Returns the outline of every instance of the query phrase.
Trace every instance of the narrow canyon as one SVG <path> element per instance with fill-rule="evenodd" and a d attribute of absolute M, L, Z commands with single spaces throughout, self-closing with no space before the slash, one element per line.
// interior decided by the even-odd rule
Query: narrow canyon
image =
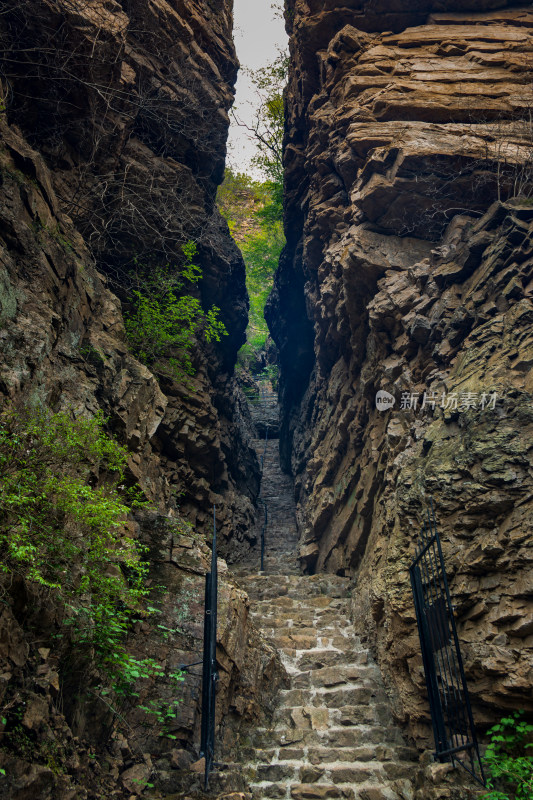
<path fill-rule="evenodd" d="M 516 712 L 533 721 L 533 4 L 524 0 L 285 0 L 283 15 L 289 39 L 288 75 L 283 97 L 283 223 L 286 239 L 265 311 L 276 378 L 238 367 L 250 313 L 245 263 L 216 200 L 225 172 L 228 129 L 239 65 L 233 40 L 234 0 L 2 0 L 0 17 L 0 799 L 4 800 L 268 800 L 472 800 L 486 795 L 479 759 L 465 727 L 447 742 L 456 757 L 439 759 L 410 571 L 421 530 L 433 508 L 481 756 L 485 754 L 491 727 Z M 213 764 L 205 785 L 206 755 L 201 749 L 205 576 L 211 570 L 214 524 L 219 545 Z"/>

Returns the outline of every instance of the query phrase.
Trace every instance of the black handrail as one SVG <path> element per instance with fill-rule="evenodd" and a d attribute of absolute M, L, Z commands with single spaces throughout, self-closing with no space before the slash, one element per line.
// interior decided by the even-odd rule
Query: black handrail
<path fill-rule="evenodd" d="M 261 572 L 264 572 L 264 561 L 266 542 L 266 530 L 268 522 L 268 511 L 267 504 L 262 495 L 263 472 L 264 464 L 264 459 L 266 452 L 268 441 L 268 426 L 266 423 L 265 428 L 265 443 L 262 456 L 261 454 L 261 476 L 260 493 L 258 499 L 263 504 L 264 516 L 261 532 L 261 545 L 260 568 Z"/>
<path fill-rule="evenodd" d="M 449 761 L 462 767 L 484 786 L 485 782 L 457 632 L 440 539 L 436 525 L 433 503 L 431 499 L 426 520 L 421 529 L 414 560 L 410 568 L 411 582 L 435 743 L 435 756 L 441 761 Z M 465 758 L 457 758 L 458 753 L 464 753 Z"/>
<path fill-rule="evenodd" d="M 202 684 L 202 708 L 200 757 L 204 757 L 205 761 L 204 788 L 208 790 L 209 775 L 214 763 L 215 737 L 216 687 L 218 678 L 216 658 L 217 614 L 218 589 L 216 523 L 216 509 L 214 505 L 213 510 L 213 536 L 211 566 L 211 571 L 206 574 L 205 589 L 204 642 Z"/>

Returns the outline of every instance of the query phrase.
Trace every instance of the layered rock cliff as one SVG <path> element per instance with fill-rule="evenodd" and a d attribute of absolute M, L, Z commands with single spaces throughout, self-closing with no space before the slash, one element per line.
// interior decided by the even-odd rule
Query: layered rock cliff
<path fill-rule="evenodd" d="M 217 502 L 222 535 L 238 536 L 249 524 L 252 506 L 244 499 L 258 490 L 253 454 L 241 445 L 230 377 L 237 350 L 244 340 L 247 306 L 243 261 L 214 205 L 215 190 L 222 179 L 229 111 L 237 67 L 231 35 L 232 19 L 230 4 L 153 4 L 148 14 L 143 4 L 66 2 L 8 3 L 2 16 L 3 92 L 7 121 L 23 135 L 26 144 L 13 146 L 13 133 L 7 146 L 18 170 L 37 180 L 32 148 L 40 154 L 49 170 L 44 205 L 27 208 L 23 227 L 33 226 L 38 246 L 54 247 L 64 261 L 94 262 L 101 279 L 93 279 L 93 309 L 87 299 L 69 323 L 63 323 L 63 303 L 48 288 L 49 306 L 55 305 L 57 335 L 50 342 L 46 330 L 21 330 L 15 377 L 5 376 L 5 393 L 30 392 L 32 382 L 52 405 L 94 408 L 96 402 L 111 415 L 113 425 L 133 452 L 132 469 L 160 502 L 168 503 L 172 494 L 184 492 L 179 505 L 194 523 L 203 527 L 208 505 Z M 216 347 L 205 348 L 196 355 L 196 375 L 189 390 L 163 379 L 161 393 L 152 377 L 128 359 L 118 304 L 102 286 L 102 279 L 124 302 L 131 284 L 129 273 L 136 264 L 179 266 L 183 243 L 195 242 L 202 271 L 201 300 L 205 308 L 217 306 L 228 333 Z M 37 291 L 47 303 L 33 275 L 24 295 Z M 39 313 L 31 324 L 41 326 Z M 16 208 L 10 213 L 23 222 Z M 51 270 L 65 273 L 65 265 Z M 77 306 L 77 297 L 66 304 Z"/>
<path fill-rule="evenodd" d="M 300 553 L 305 569 L 354 576 L 354 623 L 371 641 L 396 703 L 396 713 L 421 744 L 428 740 L 428 717 L 408 569 L 429 497 L 434 498 L 477 722 L 493 721 L 504 709 L 531 708 L 531 647 L 533 643 L 531 491 L 533 357 L 532 320 L 533 149 L 532 112 L 533 14 L 529 3 L 499 1 L 325 2 L 289 0 L 286 15 L 291 51 L 285 156 L 287 241 L 268 309 L 269 322 L 281 355 L 282 457 L 295 478 L 301 536 Z M 395 406 L 378 409 L 375 398 L 380 389 L 394 396 Z"/>
<path fill-rule="evenodd" d="M 154 601 L 162 616 L 139 624 L 129 645 L 140 658 L 155 658 L 166 675 L 201 658 L 204 571 L 208 568 L 206 545 L 197 536 L 210 535 L 214 503 L 223 551 L 245 549 L 258 487 L 258 462 L 242 431 L 243 408 L 231 374 L 248 318 L 243 261 L 213 203 L 222 177 L 229 112 L 237 66 L 232 40 L 232 3 L 225 0 L 167 3 L 17 0 L 3 4 L 0 20 L 1 61 L 0 146 L 0 405 L 35 403 L 77 417 L 104 411 L 108 429 L 129 449 L 127 483 L 137 482 L 153 509 L 130 521 L 130 534 L 150 548 L 150 586 L 158 587 Z M 76 798 L 139 794 L 148 782 L 172 792 L 180 768 L 189 764 L 198 743 L 198 679 L 192 674 L 185 680 L 181 706 L 167 737 L 158 737 L 159 723 L 134 710 L 135 704 L 96 692 L 98 677 L 90 672 L 78 686 L 68 662 L 68 636 L 57 642 L 61 614 L 47 592 L 8 576 L 3 582 L 0 633 L 0 746 L 0 796 Z M 152 372 L 132 356 L 125 334 L 123 308 L 131 288 L 130 272 L 138 264 L 181 266 L 183 243 L 194 241 L 202 274 L 197 296 L 205 310 L 216 304 L 228 334 L 217 344 L 198 343 L 194 353 L 195 375 L 184 385 Z M 263 712 L 258 696 L 268 697 L 284 674 L 279 662 L 250 625 L 245 597 L 228 578 L 221 562 L 221 615 L 218 660 L 222 670 L 217 717 L 226 754 L 230 752 L 243 719 L 258 719 Z M 164 681 L 141 685 L 143 703 L 175 701 L 175 685 Z M 192 523 L 193 538 L 183 537 L 184 530 L 181 517 Z"/>

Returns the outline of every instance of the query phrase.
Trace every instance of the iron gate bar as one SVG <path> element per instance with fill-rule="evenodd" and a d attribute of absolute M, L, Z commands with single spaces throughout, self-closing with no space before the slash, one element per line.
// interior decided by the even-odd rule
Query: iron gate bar
<path fill-rule="evenodd" d="M 432 558 L 434 551 L 432 546 L 427 551 L 428 558 L 423 563 L 422 572 L 429 590 L 431 605 L 426 607 L 425 612 L 429 633 L 429 640 L 436 658 L 439 669 L 438 674 L 445 685 L 445 693 L 443 699 L 439 690 L 439 700 L 444 699 L 444 709 L 450 731 L 460 727 L 454 723 L 453 709 L 458 708 L 455 700 L 457 689 L 454 680 L 448 645 L 450 640 L 449 629 L 448 636 L 443 637 L 442 646 L 436 648 L 435 643 L 439 644 L 429 623 L 428 612 L 432 612 L 438 601 L 443 599 L 437 597 L 437 586 L 435 576 L 435 565 Z M 449 748 L 445 734 L 441 744 L 437 749 L 440 754 Z M 453 706 L 451 706 L 449 700 L 452 695 L 454 699 Z M 434 545 L 435 539 L 433 535 L 431 544 Z M 445 656 L 441 653 L 445 649 Z M 462 732 L 464 725 L 460 726 Z M 432 572 L 430 576 L 430 566 Z"/>
<path fill-rule="evenodd" d="M 460 659 L 459 641 L 455 641 L 456 647 L 454 652 L 448 645 L 451 637 L 448 629 L 446 640 L 441 647 L 435 650 L 444 697 L 439 690 L 439 701 L 444 700 L 444 709 L 451 741 L 456 737 L 468 734 L 469 728 L 465 712 L 467 704 L 465 698 L 467 693 L 466 686 L 466 681 L 463 682 L 464 675 L 458 676 L 456 659 Z M 426 617 L 429 610 L 434 608 L 439 599 L 437 595 L 438 588 L 446 590 L 447 585 L 442 578 L 442 584 L 438 577 L 438 564 L 434 546 L 439 538 L 432 529 L 432 546 L 427 550 L 428 558 L 422 563 L 432 605 L 426 609 Z M 437 750 L 438 756 L 442 760 L 445 753 L 452 749 L 444 738 Z M 442 552 L 439 552 L 440 560 L 443 566 Z M 449 608 L 451 609 L 451 600 L 448 595 Z M 448 619 L 453 622 L 453 613 Z M 463 697 L 461 693 L 461 683 L 463 687 Z M 424 524 L 424 531 L 427 536 L 427 530 Z M 431 530 L 431 517 L 429 520 Z M 430 628 L 430 636 L 433 641 Z"/>
<path fill-rule="evenodd" d="M 431 718 L 436 750 L 447 745 L 443 723 L 442 714 L 434 713 L 434 709 L 440 706 L 440 698 L 435 667 L 433 659 L 433 655 L 427 646 L 428 636 L 425 630 L 426 622 L 422 612 L 423 606 L 423 593 L 421 585 L 420 568 L 411 568 L 411 579 L 413 594 L 415 601 L 415 610 L 419 632 L 423 665 L 431 713 Z"/>
<path fill-rule="evenodd" d="M 410 567 L 410 575 L 414 601 L 435 744 L 435 755 L 440 761 L 451 760 L 462 767 L 484 786 L 485 780 L 476 735 L 446 572 L 441 543 L 436 524 L 433 503 L 431 499 L 426 521 L 422 525 L 414 559 Z M 470 766 L 464 760 L 454 758 L 460 751 L 468 754 Z"/>
<path fill-rule="evenodd" d="M 464 671 L 459 641 L 456 630 L 453 608 L 444 566 L 444 560 L 440 540 L 437 531 L 433 512 L 433 533 L 437 545 L 439 562 L 442 566 L 443 578 L 443 583 L 446 594 L 446 600 L 450 614 L 451 632 L 454 639 L 455 649 L 446 648 L 446 652 L 448 661 L 448 666 L 451 672 L 451 667 L 449 661 L 451 656 L 455 681 L 458 684 L 457 691 L 462 687 L 466 702 L 461 705 L 463 726 L 467 733 L 470 725 L 475 741 L 475 730 L 470 705 L 467 686 Z M 433 550 L 432 554 L 436 562 L 437 555 Z M 438 568 L 438 563 L 434 566 Z"/>
<path fill-rule="evenodd" d="M 206 574 L 205 587 L 204 644 L 202 680 L 202 707 L 200 756 L 205 758 L 204 789 L 208 790 L 209 775 L 214 763 L 215 735 L 216 687 L 218 676 L 216 665 L 217 606 L 218 594 L 217 549 L 216 509 L 213 505 L 213 536 L 211 566 L 211 571 Z"/>
<path fill-rule="evenodd" d="M 445 649 L 448 673 L 452 681 L 451 685 L 454 697 L 460 692 L 460 686 L 462 685 L 465 696 L 469 693 L 466 687 L 466 680 L 462 666 L 462 659 L 460 651 L 460 647 L 457 635 L 455 635 L 455 651 L 447 647 Z M 468 722 L 465 711 L 467 704 L 463 703 L 459 707 L 462 713 L 459 722 L 461 723 L 462 733 L 468 732 Z M 453 622 L 453 609 L 449 593 L 447 581 L 444 581 L 444 585 L 447 595 L 447 601 L 448 607 L 451 611 L 451 619 Z M 439 549 L 439 560 L 444 565 L 444 561 L 438 536 L 436 536 L 436 542 Z M 452 623 L 452 636 L 456 626 Z M 457 675 L 457 666 L 459 665 L 460 676 Z M 436 558 L 434 551 L 430 550 L 431 555 Z M 472 729 L 474 728 L 473 720 L 470 720 Z M 444 647 L 437 651 L 441 654 Z M 454 702 L 454 708 L 457 709 L 457 704 Z M 444 668 L 446 675 L 446 662 Z M 453 711 L 450 709 L 449 714 Z"/>

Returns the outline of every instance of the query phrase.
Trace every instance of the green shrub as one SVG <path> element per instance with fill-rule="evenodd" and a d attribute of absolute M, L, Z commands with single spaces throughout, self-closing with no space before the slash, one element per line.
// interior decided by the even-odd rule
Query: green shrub
<path fill-rule="evenodd" d="M 65 412 L 53 414 L 43 409 L 18 408 L 5 411 L 0 418 L 0 572 L 18 574 L 52 596 L 64 609 L 64 624 L 69 626 L 69 638 L 75 647 L 89 654 L 120 688 L 130 685 L 140 676 L 156 674 L 159 666 L 148 660 L 140 662 L 128 655 L 123 643 L 131 621 L 142 613 L 147 566 L 135 541 L 129 536 L 125 523 L 132 507 L 143 504 L 123 483 L 128 452 L 105 433 L 103 415 L 74 419 Z"/>
<path fill-rule="evenodd" d="M 483 796 L 483 800 L 533 800 L 533 756 L 530 751 L 533 746 L 533 726 L 523 719 L 523 710 L 506 717 L 502 718 L 499 724 L 492 727 L 488 732 L 491 738 L 484 757 L 484 765 L 488 772 L 487 785 L 489 792 Z"/>
<path fill-rule="evenodd" d="M 179 380 L 195 372 L 192 361 L 191 354 L 199 334 L 209 341 L 219 341 L 227 332 L 224 325 L 218 318 L 219 310 L 215 305 L 205 313 L 198 298 L 183 293 L 186 287 L 196 285 L 202 276 L 201 269 L 193 263 L 197 248 L 192 241 L 183 246 L 185 265 L 178 270 L 169 265 L 152 267 L 136 264 L 138 288 L 133 291 L 131 296 L 132 310 L 125 314 L 126 333 L 133 352 L 141 362 L 160 374 Z"/>

